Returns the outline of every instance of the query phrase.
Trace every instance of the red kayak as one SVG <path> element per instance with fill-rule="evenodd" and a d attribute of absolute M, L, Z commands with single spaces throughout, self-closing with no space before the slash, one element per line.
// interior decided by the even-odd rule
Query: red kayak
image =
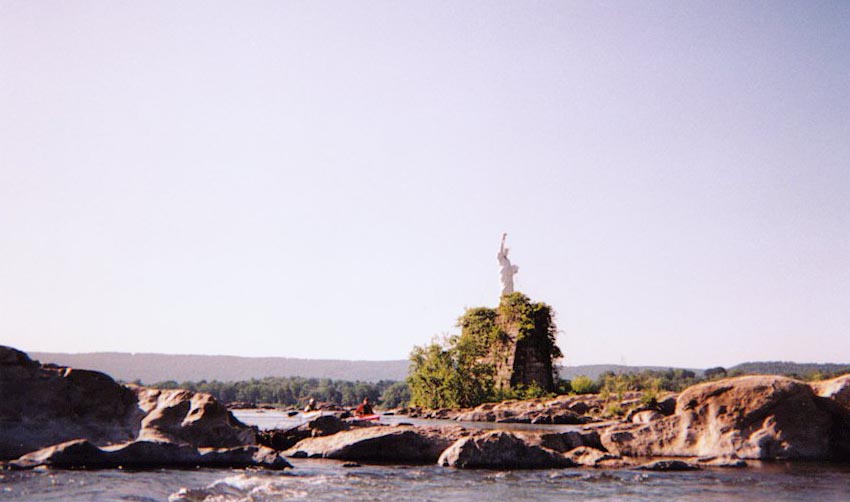
<path fill-rule="evenodd" d="M 364 415 L 358 416 L 353 417 L 358 420 L 371 421 L 378 420 L 380 419 L 380 415 L 376 414 L 372 414 L 368 415 Z"/>

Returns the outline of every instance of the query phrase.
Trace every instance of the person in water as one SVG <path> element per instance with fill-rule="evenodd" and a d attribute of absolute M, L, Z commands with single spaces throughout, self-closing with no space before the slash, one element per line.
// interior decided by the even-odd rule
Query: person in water
<path fill-rule="evenodd" d="M 365 397 L 361 404 L 356 408 L 354 412 L 355 416 L 360 416 L 373 415 L 374 413 L 373 409 L 371 405 L 368 397 Z"/>

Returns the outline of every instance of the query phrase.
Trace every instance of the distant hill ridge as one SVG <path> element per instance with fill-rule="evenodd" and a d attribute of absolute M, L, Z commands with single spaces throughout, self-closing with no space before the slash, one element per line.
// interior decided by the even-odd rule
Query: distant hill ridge
<path fill-rule="evenodd" d="M 117 379 L 129 382 L 139 380 L 146 385 L 171 380 L 178 382 L 207 380 L 236 381 L 273 377 L 329 378 L 339 380 L 376 382 L 382 380 L 404 380 L 407 375 L 409 362 L 405 360 L 373 361 L 362 361 L 273 357 L 253 357 L 140 353 L 101 352 L 72 354 L 67 353 L 31 352 L 29 356 L 42 362 L 101 371 Z M 816 373 L 850 373 L 850 364 L 820 363 L 771 362 L 746 362 L 725 369 L 731 374 L 791 374 L 804 376 Z M 617 373 L 637 373 L 645 370 L 662 371 L 681 368 L 670 366 L 635 366 L 598 364 L 600 365 L 561 366 L 560 371 L 561 378 L 570 379 L 583 375 L 595 379 L 603 373 L 610 371 Z M 700 375 L 703 370 L 686 368 Z"/>
<path fill-rule="evenodd" d="M 146 353 L 128 353 L 106 352 L 72 354 L 60 353 L 30 352 L 30 357 L 45 363 L 54 363 L 59 365 L 96 370 L 106 373 L 116 379 L 128 382 L 138 380 L 145 384 L 173 380 L 178 382 L 208 380 L 237 381 L 268 377 L 298 377 L 358 381 L 403 380 L 407 374 L 408 360 L 370 361 L 307 359 L 279 357 L 250 357 L 207 355 L 177 355 Z"/>

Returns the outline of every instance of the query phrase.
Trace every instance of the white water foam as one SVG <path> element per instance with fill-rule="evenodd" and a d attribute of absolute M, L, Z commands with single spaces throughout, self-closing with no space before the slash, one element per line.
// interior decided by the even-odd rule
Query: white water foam
<path fill-rule="evenodd" d="M 253 476 L 251 475 L 241 474 L 234 476 L 230 476 L 216 481 L 204 488 L 198 489 L 182 488 L 177 492 L 169 496 L 169 502 L 258 502 L 282 499 L 293 500 L 306 499 L 309 492 L 290 486 L 294 478 L 284 477 Z"/>

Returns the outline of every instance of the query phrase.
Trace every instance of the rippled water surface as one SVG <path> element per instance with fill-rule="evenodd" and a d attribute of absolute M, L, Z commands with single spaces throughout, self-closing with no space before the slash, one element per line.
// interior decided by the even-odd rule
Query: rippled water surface
<path fill-rule="evenodd" d="M 315 501 L 376 501 L 381 502 L 426 501 L 445 502 L 490 499 L 494 502 L 564 501 L 598 501 L 637 502 L 642 501 L 723 502 L 850 502 L 850 466 L 806 463 L 780 463 L 755 465 L 746 469 L 711 469 L 689 472 L 654 473 L 631 470 L 566 469 L 534 471 L 473 471 L 427 466 L 373 466 L 345 467 L 338 461 L 293 459 L 294 469 L 281 472 L 254 470 L 161 470 L 133 472 L 120 470 L 0 472 L 0 500 L 83 502 L 95 501 L 180 502 L 266 502 L 292 500 Z M 256 413 L 273 422 L 284 425 L 276 414 Z M 242 419 L 261 426 L 270 426 L 244 414 Z"/>
<path fill-rule="evenodd" d="M 680 473 L 648 473 L 630 470 L 606 470 L 576 469 L 533 471 L 468 471 L 429 466 L 406 467 L 380 466 L 343 467 L 341 462 L 314 460 L 295 460 L 295 469 L 282 472 L 209 470 L 128 472 L 115 470 L 105 471 L 8 472 L 0 474 L 0 500 L 81 502 L 86 501 L 252 502 L 293 500 L 316 501 L 362 500 L 396 502 L 407 501 L 468 501 L 486 498 L 501 502 L 554 501 L 690 501 L 773 502 L 777 501 L 844 502 L 850 500 L 850 467 L 807 464 L 785 464 L 764 466 L 742 470 L 708 470 Z"/>

